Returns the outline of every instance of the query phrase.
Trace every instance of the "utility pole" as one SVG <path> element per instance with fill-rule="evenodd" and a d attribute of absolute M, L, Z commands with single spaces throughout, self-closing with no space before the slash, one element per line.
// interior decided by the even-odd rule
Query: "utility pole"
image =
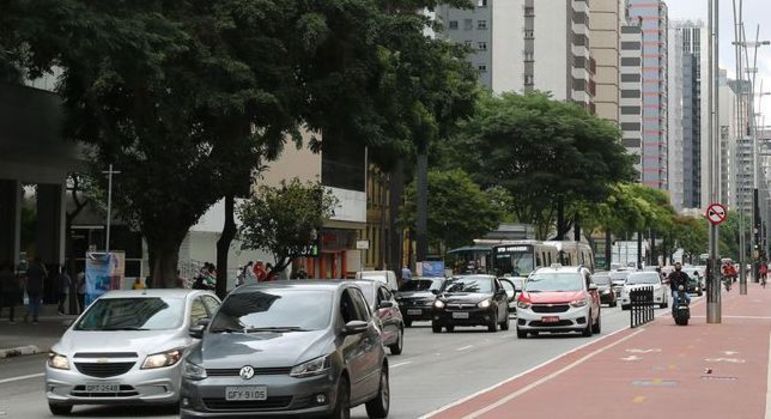
<path fill-rule="evenodd" d="M 736 108 L 736 142 L 744 143 L 746 135 L 745 126 L 743 122 L 745 115 L 743 108 L 746 99 L 745 86 L 743 81 L 742 46 L 744 39 L 744 35 L 742 18 L 743 14 L 743 0 L 732 0 L 733 9 L 734 29 L 735 61 L 737 83 Z M 738 166 L 738 174 L 741 181 L 737 182 L 739 189 L 737 197 L 739 224 L 739 264 L 740 288 L 742 288 L 741 284 L 746 284 L 746 264 L 745 260 L 746 248 L 746 236 L 744 219 L 745 217 L 746 191 L 744 185 L 744 175 L 746 168 L 742 159 Z"/>
<path fill-rule="evenodd" d="M 708 52 L 709 69 L 708 74 L 709 85 L 708 90 L 709 127 L 708 136 L 709 145 L 708 150 L 709 166 L 708 185 L 711 202 L 718 202 L 719 168 L 719 127 L 718 98 L 719 92 L 718 87 L 719 79 L 718 56 L 719 24 L 719 0 L 708 0 L 708 19 L 709 23 Z M 718 258 L 718 226 L 710 223 L 709 232 L 709 267 L 707 271 L 709 287 L 707 297 L 707 323 L 713 324 L 721 323 L 721 291 Z"/>
<path fill-rule="evenodd" d="M 119 174 L 122 172 L 113 170 L 113 165 L 110 163 L 108 171 L 103 171 L 102 173 L 107 175 L 108 179 L 108 190 L 107 205 L 106 228 L 105 249 L 105 253 L 109 253 L 110 249 L 110 242 L 111 220 L 111 213 L 112 193 L 113 175 Z"/>

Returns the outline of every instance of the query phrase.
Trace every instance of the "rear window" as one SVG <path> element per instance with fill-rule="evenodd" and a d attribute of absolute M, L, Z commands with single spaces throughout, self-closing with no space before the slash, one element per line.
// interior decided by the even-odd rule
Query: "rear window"
<path fill-rule="evenodd" d="M 542 273 L 533 275 L 525 282 L 525 291 L 532 293 L 543 292 L 572 292 L 584 290 L 583 281 L 583 276 L 579 273 L 571 272 L 569 273 Z"/>
<path fill-rule="evenodd" d="M 607 274 L 595 274 L 592 278 L 594 283 L 598 285 L 608 285 L 610 282 L 610 276 Z"/>
<path fill-rule="evenodd" d="M 630 275 L 625 284 L 632 285 L 654 285 L 659 283 L 660 279 L 659 274 L 654 272 L 652 273 L 637 273 Z"/>
<path fill-rule="evenodd" d="M 73 330 L 86 331 L 148 330 L 159 330 L 174 329 L 181 326 L 184 316 L 185 300 L 181 298 L 132 297 L 130 298 L 101 298 L 94 302 L 75 326 Z"/>

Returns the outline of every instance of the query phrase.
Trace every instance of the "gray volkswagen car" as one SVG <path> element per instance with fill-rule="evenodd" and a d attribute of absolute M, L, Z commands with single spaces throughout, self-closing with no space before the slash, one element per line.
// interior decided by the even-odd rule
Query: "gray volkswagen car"
<path fill-rule="evenodd" d="M 156 404 L 178 406 L 182 359 L 197 340 L 189 335 L 190 327 L 213 316 L 221 303 L 213 293 L 197 290 L 171 289 L 152 289 L 139 291 L 114 291 L 106 293 L 90 305 L 51 349 L 45 369 L 46 394 L 51 412 L 56 415 L 66 415 L 77 405 L 93 404 L 108 405 Z"/>
<path fill-rule="evenodd" d="M 279 281 L 239 287 L 228 296 L 208 327 L 191 328 L 190 334 L 203 337 L 201 342 L 184 361 L 181 404 L 181 418 L 213 417 L 320 416 L 334 418 L 349 418 L 351 407 L 365 403 L 369 417 L 387 418 L 390 399 L 388 365 L 380 332 L 361 290 L 352 282 L 312 281 Z"/>

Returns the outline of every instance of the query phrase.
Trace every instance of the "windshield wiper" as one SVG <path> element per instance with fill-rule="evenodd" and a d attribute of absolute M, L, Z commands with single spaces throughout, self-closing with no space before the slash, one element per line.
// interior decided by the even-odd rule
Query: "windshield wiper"
<path fill-rule="evenodd" d="M 526 292 L 531 293 L 539 293 L 543 291 L 539 290 L 526 290 Z"/>
<path fill-rule="evenodd" d="M 222 328 L 211 330 L 210 333 L 240 333 L 244 331 L 244 328 L 232 328 L 228 327 L 226 328 Z"/>

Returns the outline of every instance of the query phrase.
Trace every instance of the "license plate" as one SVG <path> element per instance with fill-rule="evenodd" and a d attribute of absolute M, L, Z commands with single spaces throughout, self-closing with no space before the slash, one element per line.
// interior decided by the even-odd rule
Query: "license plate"
<path fill-rule="evenodd" d="M 120 385 L 116 383 L 91 383 L 85 385 L 85 391 L 89 393 L 118 393 L 120 390 Z"/>
<path fill-rule="evenodd" d="M 453 312 L 452 314 L 452 318 L 457 319 L 468 319 L 469 317 L 469 313 L 465 312 Z"/>
<path fill-rule="evenodd" d="M 547 323 L 555 323 L 559 321 L 559 317 L 555 316 L 548 316 L 542 318 L 542 322 Z"/>
<path fill-rule="evenodd" d="M 263 401 L 267 399 L 267 386 L 237 386 L 235 387 L 225 387 L 225 399 L 228 401 Z"/>
<path fill-rule="evenodd" d="M 422 310 L 420 309 L 408 309 L 407 312 L 408 315 L 415 315 L 419 316 L 422 315 Z"/>

